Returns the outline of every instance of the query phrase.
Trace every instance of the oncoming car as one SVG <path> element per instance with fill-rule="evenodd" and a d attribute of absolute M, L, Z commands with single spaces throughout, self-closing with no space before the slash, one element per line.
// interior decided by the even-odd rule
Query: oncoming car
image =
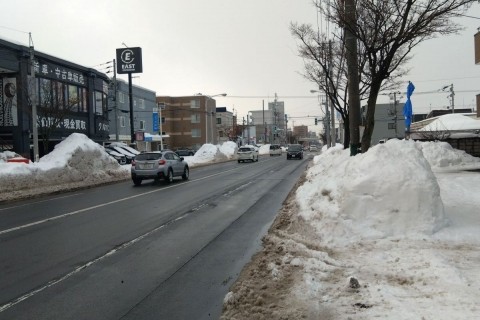
<path fill-rule="evenodd" d="M 293 144 L 289 146 L 287 153 L 287 160 L 292 159 L 303 159 L 303 149 L 302 145 L 298 144 Z"/>
<path fill-rule="evenodd" d="M 281 146 L 278 144 L 271 144 L 269 148 L 269 152 L 270 156 L 278 155 L 281 156 L 282 152 Z"/>
<path fill-rule="evenodd" d="M 141 185 L 142 180 L 151 179 L 159 180 L 160 179 L 164 179 L 166 183 L 171 183 L 174 177 L 181 176 L 183 180 L 189 180 L 189 167 L 182 157 L 180 157 L 172 151 L 153 151 L 151 152 L 146 152 L 136 155 L 131 166 L 131 177 L 135 185 Z"/>
<path fill-rule="evenodd" d="M 250 161 L 255 162 L 253 161 L 258 161 L 258 157 L 259 155 L 258 151 L 255 147 L 251 146 L 243 146 L 238 149 L 237 153 L 238 159 L 238 163 L 246 161 Z"/>

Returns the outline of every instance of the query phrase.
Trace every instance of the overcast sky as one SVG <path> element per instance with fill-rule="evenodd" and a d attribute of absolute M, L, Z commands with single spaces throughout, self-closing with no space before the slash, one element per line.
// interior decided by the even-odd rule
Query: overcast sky
<path fill-rule="evenodd" d="M 317 24 L 317 14 L 311 0 L 141 0 L 137 1 L 111 0 L 52 0 L 48 1 L 16 0 L 0 10 L 0 38 L 28 44 L 28 32 L 32 33 L 35 49 L 78 64 L 102 70 L 101 64 L 115 59 L 115 50 L 124 46 L 142 47 L 143 71 L 133 83 L 155 91 L 159 95 L 181 96 L 202 93 L 208 95 L 227 93 L 227 98 L 217 97 L 217 106 L 226 106 L 229 111 L 234 111 L 240 119 L 250 110 L 261 110 L 263 101 L 266 108 L 277 92 L 279 100 L 285 102 L 286 113 L 298 124 L 307 124 L 312 131 L 319 131 L 321 127 L 314 127 L 314 117 L 322 115 L 316 97 L 309 92 L 316 87 L 301 76 L 303 61 L 298 57 L 296 40 L 290 35 L 289 26 L 291 22 Z M 480 92 L 480 67 L 474 64 L 473 36 L 480 25 L 480 20 L 464 17 L 459 20 L 466 28 L 461 34 L 428 41 L 420 45 L 409 65 L 411 72 L 400 91 L 405 92 L 408 79 L 415 84 L 416 90 L 412 98 L 414 113 L 428 112 L 430 108 L 447 107 L 450 103 L 447 93 L 428 93 L 453 83 L 455 92 L 455 108 L 473 106 L 476 94 Z M 478 4 L 467 13 L 471 16 L 480 17 L 480 9 Z M 389 102 L 388 96 L 382 96 L 379 102 Z"/>

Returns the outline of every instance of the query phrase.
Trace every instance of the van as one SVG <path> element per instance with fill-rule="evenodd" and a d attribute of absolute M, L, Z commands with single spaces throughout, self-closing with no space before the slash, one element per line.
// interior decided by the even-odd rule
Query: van
<path fill-rule="evenodd" d="M 269 148 L 270 157 L 271 156 L 277 155 L 281 156 L 282 152 L 281 146 L 278 144 L 271 144 Z"/>

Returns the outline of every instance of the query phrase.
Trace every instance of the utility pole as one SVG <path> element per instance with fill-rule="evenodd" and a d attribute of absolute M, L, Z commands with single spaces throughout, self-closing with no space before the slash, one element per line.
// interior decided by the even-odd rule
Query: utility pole
<path fill-rule="evenodd" d="M 334 106 L 333 99 L 331 99 L 331 95 L 329 95 L 330 99 L 331 117 L 331 131 L 330 129 L 331 137 L 331 145 L 332 147 L 336 145 L 336 141 L 335 120 L 335 110 Z M 329 59 L 328 76 L 330 80 L 328 83 L 331 84 L 332 74 L 332 67 L 331 69 L 332 61 L 332 43 L 330 39 L 329 41 Z M 329 85 L 330 89 L 334 89 Z"/>
<path fill-rule="evenodd" d="M 348 79 L 349 84 L 348 89 L 349 116 L 350 138 L 350 155 L 354 156 L 361 151 L 360 134 L 360 101 L 359 86 L 358 63 L 357 48 L 356 29 L 356 13 L 355 0 L 345 0 L 345 23 L 344 27 L 345 39 L 346 56 Z"/>
<path fill-rule="evenodd" d="M 35 70 L 34 51 L 33 40 L 30 32 L 29 34 L 30 49 L 31 77 L 31 82 L 32 80 L 31 89 L 32 115 L 32 120 L 33 152 L 33 161 L 38 163 L 39 159 L 39 149 L 38 138 L 37 103 L 37 97 Z"/>
<path fill-rule="evenodd" d="M 451 94 L 450 95 L 451 99 L 452 113 L 454 113 L 455 106 L 454 101 L 454 97 L 455 95 L 453 87 L 453 84 L 451 84 L 450 89 Z"/>
<path fill-rule="evenodd" d="M 116 59 L 113 59 L 113 64 L 114 78 L 113 76 L 114 84 L 114 100 L 115 120 L 115 141 L 119 142 L 119 130 L 118 121 L 119 123 L 118 114 L 117 95 L 117 89 L 116 70 Z"/>

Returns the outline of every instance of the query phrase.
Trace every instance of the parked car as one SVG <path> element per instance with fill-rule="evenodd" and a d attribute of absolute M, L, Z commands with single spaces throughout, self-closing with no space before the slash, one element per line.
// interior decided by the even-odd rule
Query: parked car
<path fill-rule="evenodd" d="M 125 155 L 123 154 L 108 148 L 104 148 L 105 151 L 112 157 L 117 160 L 119 164 L 123 165 L 127 163 L 127 160 Z"/>
<path fill-rule="evenodd" d="M 318 149 L 316 145 L 310 145 L 309 150 L 310 151 L 318 151 Z"/>
<path fill-rule="evenodd" d="M 166 183 L 171 183 L 174 177 L 181 176 L 183 180 L 189 180 L 189 165 L 185 162 L 183 157 L 179 157 L 174 151 L 153 151 L 151 152 L 144 152 L 135 156 L 131 166 L 131 177 L 135 185 L 140 185 L 143 180 L 150 179 L 156 179 L 154 180 L 164 179 Z"/>
<path fill-rule="evenodd" d="M 135 155 L 139 154 L 141 152 L 137 150 L 136 149 L 129 146 L 125 143 L 121 142 L 112 142 L 108 145 L 111 147 L 116 146 L 114 147 L 119 147 Z"/>
<path fill-rule="evenodd" d="M 287 160 L 292 159 L 303 159 L 303 150 L 302 145 L 298 144 L 292 144 L 291 146 L 290 144 L 287 153 Z"/>
<path fill-rule="evenodd" d="M 258 161 L 259 154 L 257 149 L 255 147 L 251 146 L 243 146 L 238 149 L 237 153 L 238 159 L 238 163 L 246 161 L 250 161 L 255 162 L 253 161 Z"/>
<path fill-rule="evenodd" d="M 282 152 L 281 146 L 278 144 L 271 144 L 269 148 L 270 157 L 271 156 L 273 156 L 277 155 L 281 156 Z"/>
<path fill-rule="evenodd" d="M 179 149 L 174 152 L 178 153 L 176 154 L 182 157 L 185 156 L 193 156 L 195 153 L 195 151 L 190 149 Z"/>
<path fill-rule="evenodd" d="M 118 146 L 112 145 L 110 145 L 104 148 L 109 149 L 117 152 L 124 155 L 126 158 L 127 163 L 131 163 L 134 158 L 136 154 L 134 154 L 130 152 L 125 149 Z"/>

